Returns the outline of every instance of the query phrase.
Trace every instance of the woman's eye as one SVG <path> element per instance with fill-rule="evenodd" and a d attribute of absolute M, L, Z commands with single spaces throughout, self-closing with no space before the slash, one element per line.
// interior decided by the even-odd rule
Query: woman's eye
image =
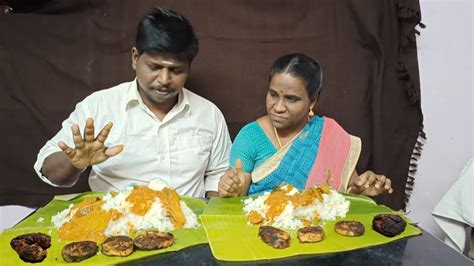
<path fill-rule="evenodd" d="M 287 97 L 287 100 L 290 102 L 295 102 L 299 100 L 299 98 L 295 97 Z"/>

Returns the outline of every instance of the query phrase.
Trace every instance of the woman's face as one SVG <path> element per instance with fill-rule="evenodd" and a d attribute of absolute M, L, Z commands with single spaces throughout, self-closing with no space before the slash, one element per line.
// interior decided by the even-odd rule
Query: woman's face
<path fill-rule="evenodd" d="M 306 90 L 304 82 L 300 79 L 286 73 L 277 73 L 271 78 L 266 98 L 266 103 L 267 113 L 276 129 L 281 129 L 302 128 L 307 122 L 307 118 L 310 107 L 314 106 L 315 101 L 311 101 Z"/>

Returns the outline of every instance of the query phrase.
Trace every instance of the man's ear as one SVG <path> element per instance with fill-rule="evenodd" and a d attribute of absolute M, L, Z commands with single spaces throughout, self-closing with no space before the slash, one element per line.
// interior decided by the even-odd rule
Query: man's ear
<path fill-rule="evenodd" d="M 133 47 L 131 50 L 131 59 L 132 67 L 135 71 L 136 70 L 138 58 L 139 58 L 139 54 L 137 49 L 135 48 L 137 47 Z"/>

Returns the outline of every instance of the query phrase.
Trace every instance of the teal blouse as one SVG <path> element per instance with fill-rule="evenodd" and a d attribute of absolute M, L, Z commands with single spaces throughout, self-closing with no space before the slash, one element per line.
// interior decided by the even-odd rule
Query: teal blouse
<path fill-rule="evenodd" d="M 263 130 L 258 123 L 255 121 L 244 126 L 237 135 L 232 146 L 230 156 L 230 167 L 235 168 L 236 159 L 241 159 L 244 172 L 251 173 L 256 168 L 277 152 L 276 147 L 271 142 Z"/>

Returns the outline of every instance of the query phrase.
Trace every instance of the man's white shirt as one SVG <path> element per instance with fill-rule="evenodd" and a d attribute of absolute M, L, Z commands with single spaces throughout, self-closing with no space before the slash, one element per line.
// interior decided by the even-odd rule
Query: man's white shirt
<path fill-rule="evenodd" d="M 34 168 L 40 178 L 46 183 L 56 186 L 46 177 L 42 175 L 41 170 L 44 160 L 50 155 L 60 150 L 56 143 L 63 140 L 69 147 L 74 147 L 71 128 L 71 124 L 78 124 L 80 128 L 82 137 L 87 118 L 93 117 L 96 136 L 108 122 L 112 122 L 113 126 L 105 144 L 108 148 L 122 143 L 125 149 L 119 154 L 97 165 L 93 165 L 89 180 L 89 185 L 93 191 L 102 191 L 121 190 L 130 185 L 143 185 L 154 179 L 160 178 L 174 188 L 179 194 L 197 197 L 204 197 L 206 191 L 217 191 L 219 178 L 227 170 L 230 150 L 231 142 L 224 116 L 214 104 L 200 96 L 184 88 L 178 98 L 178 102 L 161 121 L 145 106 L 138 91 L 136 80 L 110 88 L 95 92 L 76 105 L 75 109 L 67 119 L 63 121 L 61 130 L 40 149 Z"/>

